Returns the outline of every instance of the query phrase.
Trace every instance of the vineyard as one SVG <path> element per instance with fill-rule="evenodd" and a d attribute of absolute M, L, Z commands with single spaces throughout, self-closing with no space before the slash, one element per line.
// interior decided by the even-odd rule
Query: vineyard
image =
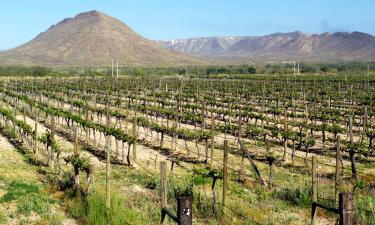
<path fill-rule="evenodd" d="M 357 224 L 375 224 L 375 80 L 374 76 L 341 74 L 337 75 L 256 75 L 207 78 L 176 76 L 155 76 L 110 78 L 96 76 L 88 77 L 22 78 L 12 79 L 4 78 L 0 80 L 0 129 L 2 134 L 24 151 L 30 163 L 36 165 L 53 186 L 64 192 L 63 201 L 66 212 L 80 224 L 159 224 L 163 215 L 167 215 L 163 223 L 173 224 L 178 218 L 181 198 L 192 199 L 192 216 L 193 224 L 312 224 L 335 224 L 339 214 L 318 208 L 315 217 L 310 218 L 313 201 L 327 208 L 340 208 L 340 193 L 353 193 L 354 214 Z"/>

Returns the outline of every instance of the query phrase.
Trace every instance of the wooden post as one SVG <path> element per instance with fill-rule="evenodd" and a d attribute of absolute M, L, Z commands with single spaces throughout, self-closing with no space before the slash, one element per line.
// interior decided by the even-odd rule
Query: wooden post
<path fill-rule="evenodd" d="M 355 213 L 354 194 L 352 193 L 340 193 L 339 196 L 339 204 L 340 216 L 340 220 L 339 224 L 342 225 L 354 225 L 356 224 L 355 217 Z"/>
<path fill-rule="evenodd" d="M 366 106 L 364 110 L 363 123 L 363 132 L 362 136 L 363 134 L 362 138 L 364 138 L 366 135 L 367 128 L 368 112 L 367 108 Z"/>
<path fill-rule="evenodd" d="M 337 135 L 336 152 L 336 162 L 335 179 L 335 199 L 336 203 L 337 203 L 339 199 L 339 195 L 340 177 L 340 159 L 341 155 L 340 144 L 340 135 Z"/>
<path fill-rule="evenodd" d="M 349 130 L 350 140 L 350 144 L 353 144 L 353 135 L 352 122 L 352 118 L 350 115 L 349 120 Z"/>
<path fill-rule="evenodd" d="M 77 131 L 77 127 L 74 127 L 74 156 L 78 157 L 80 154 L 79 143 Z"/>
<path fill-rule="evenodd" d="M 106 135 L 106 141 L 105 145 L 106 157 L 106 205 L 107 209 L 110 209 L 111 206 L 110 201 L 110 167 L 111 149 L 111 136 L 107 134 Z M 108 127 L 110 123 L 110 118 L 108 108 L 108 104 L 107 102 L 106 113 L 106 123 Z M 108 98 L 107 96 L 107 100 L 108 102 Z"/>
<path fill-rule="evenodd" d="M 34 132 L 35 132 L 34 135 L 34 154 L 37 154 L 38 150 L 37 146 L 38 142 L 38 131 L 37 133 L 38 127 L 38 116 L 36 111 L 35 113 L 35 117 Z"/>
<path fill-rule="evenodd" d="M 228 172 L 227 168 L 228 158 L 228 142 L 226 139 L 224 142 L 224 149 L 223 168 L 223 184 L 222 203 L 223 220 L 223 224 L 226 224 L 226 201 L 228 186 Z"/>
<path fill-rule="evenodd" d="M 287 144 L 287 139 L 285 138 L 283 142 L 284 153 L 283 154 L 283 161 L 286 161 Z M 287 130 L 287 112 L 285 108 L 284 117 L 284 129 L 283 127 L 285 134 Z"/>
<path fill-rule="evenodd" d="M 316 171 L 317 163 L 316 156 L 312 156 L 312 202 L 317 202 L 317 175 Z M 314 225 L 316 225 L 316 213 L 313 213 L 312 218 L 311 224 Z"/>
<path fill-rule="evenodd" d="M 26 124 L 27 123 L 26 118 L 26 108 L 24 105 L 23 110 L 23 120 Z"/>
<path fill-rule="evenodd" d="M 88 144 L 88 143 L 90 132 L 88 131 L 90 131 L 88 127 L 86 128 L 85 137 L 85 142 L 87 146 Z M 86 104 L 85 111 L 85 119 L 88 123 L 89 121 L 89 112 L 88 107 Z"/>
<path fill-rule="evenodd" d="M 137 158 L 137 135 L 138 137 L 137 132 L 137 114 L 135 113 L 133 124 L 133 135 L 134 139 L 133 148 L 133 160 L 136 160 Z"/>
<path fill-rule="evenodd" d="M 16 103 L 16 99 L 14 99 L 13 102 L 13 109 L 14 117 L 17 118 L 17 114 Z M 14 128 L 15 130 L 15 125 Z"/>
<path fill-rule="evenodd" d="M 55 118 L 52 114 L 51 119 L 51 132 L 50 137 L 51 141 L 54 141 L 55 127 Z M 48 163 L 53 170 L 53 156 L 54 156 L 52 145 L 50 146 L 49 159 L 49 163 Z"/>
<path fill-rule="evenodd" d="M 178 224 L 181 225 L 192 225 L 192 197 L 177 197 L 177 212 Z"/>
<path fill-rule="evenodd" d="M 214 130 L 215 132 L 215 123 L 212 108 L 211 111 L 211 151 L 210 156 L 211 154 L 210 165 L 212 169 L 213 164 L 214 148 L 215 142 L 214 138 L 215 138 Z"/>
<path fill-rule="evenodd" d="M 287 109 L 285 109 L 284 112 L 284 131 L 288 130 L 287 129 L 287 119 L 288 121 Z"/>
<path fill-rule="evenodd" d="M 55 118 L 52 114 L 51 119 L 51 139 L 53 140 L 54 139 L 55 129 Z"/>
<path fill-rule="evenodd" d="M 160 179 L 161 197 L 161 211 L 163 211 L 163 209 L 167 208 L 167 180 L 166 167 L 166 163 L 167 162 L 163 161 L 161 163 L 161 174 Z M 166 222 L 161 223 L 164 224 L 166 224 Z"/>

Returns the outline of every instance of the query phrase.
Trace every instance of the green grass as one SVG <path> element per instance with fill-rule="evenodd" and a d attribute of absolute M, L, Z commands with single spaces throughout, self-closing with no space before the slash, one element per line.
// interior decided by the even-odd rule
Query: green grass
<path fill-rule="evenodd" d="M 45 194 L 41 193 L 31 193 L 26 196 L 21 197 L 18 201 L 17 208 L 17 213 L 28 216 L 32 213 L 30 212 L 35 212 L 39 214 L 46 214 L 50 211 L 51 205 L 51 204 L 55 202 Z"/>
<path fill-rule="evenodd" d="M 22 197 L 23 197 L 32 193 L 39 192 L 39 186 L 34 184 L 24 183 L 19 181 L 15 181 L 11 183 L 7 189 L 7 193 L 0 199 L 0 202 L 8 202 L 19 199 Z"/>
<path fill-rule="evenodd" d="M 111 194 L 111 206 L 109 210 L 105 204 L 105 191 L 101 188 L 97 188 L 90 194 L 86 200 L 79 196 L 72 201 L 68 203 L 69 212 L 72 216 L 76 218 L 80 218 L 88 224 L 93 225 L 103 225 L 101 224 L 116 225 L 130 224 L 134 225 L 149 224 L 150 221 L 147 216 L 142 215 L 137 207 L 133 208 L 129 199 L 125 199 L 122 195 L 114 190 Z M 140 204 L 139 200 L 132 203 L 136 204 Z M 144 201 L 143 204 L 147 204 Z"/>
<path fill-rule="evenodd" d="M 364 224 L 373 225 L 375 224 L 375 194 L 363 197 L 357 197 L 356 200 L 356 217 L 358 222 L 360 222 L 360 224 Z"/>
<path fill-rule="evenodd" d="M 13 181 L 7 189 L 7 193 L 0 199 L 0 202 L 6 202 L 17 201 L 17 213 L 27 216 L 29 216 L 33 211 L 39 214 L 47 214 L 50 210 L 50 205 L 54 202 L 45 192 L 41 191 L 39 186 L 35 184 L 24 183 L 20 181 Z"/>

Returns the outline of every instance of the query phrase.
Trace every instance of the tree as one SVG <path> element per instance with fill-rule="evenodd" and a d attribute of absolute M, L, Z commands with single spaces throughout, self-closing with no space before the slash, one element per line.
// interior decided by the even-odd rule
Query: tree
<path fill-rule="evenodd" d="M 255 67 L 251 66 L 249 66 L 248 69 L 248 73 L 251 74 L 256 74 L 257 71 Z"/>

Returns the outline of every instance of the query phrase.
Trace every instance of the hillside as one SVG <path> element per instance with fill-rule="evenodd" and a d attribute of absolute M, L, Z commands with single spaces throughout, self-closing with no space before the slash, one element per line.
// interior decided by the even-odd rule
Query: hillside
<path fill-rule="evenodd" d="M 0 53 L 0 64 L 13 65 L 32 65 L 37 64 L 41 65 L 88 66 L 110 65 L 112 59 L 118 59 L 122 65 L 139 66 L 187 64 L 196 64 L 204 61 L 198 58 L 177 53 L 159 47 L 155 42 L 145 39 L 119 20 L 98 11 L 92 11 L 79 14 L 73 18 L 66 19 L 50 27 L 47 31 L 43 32 L 31 41 L 20 46 Z"/>

